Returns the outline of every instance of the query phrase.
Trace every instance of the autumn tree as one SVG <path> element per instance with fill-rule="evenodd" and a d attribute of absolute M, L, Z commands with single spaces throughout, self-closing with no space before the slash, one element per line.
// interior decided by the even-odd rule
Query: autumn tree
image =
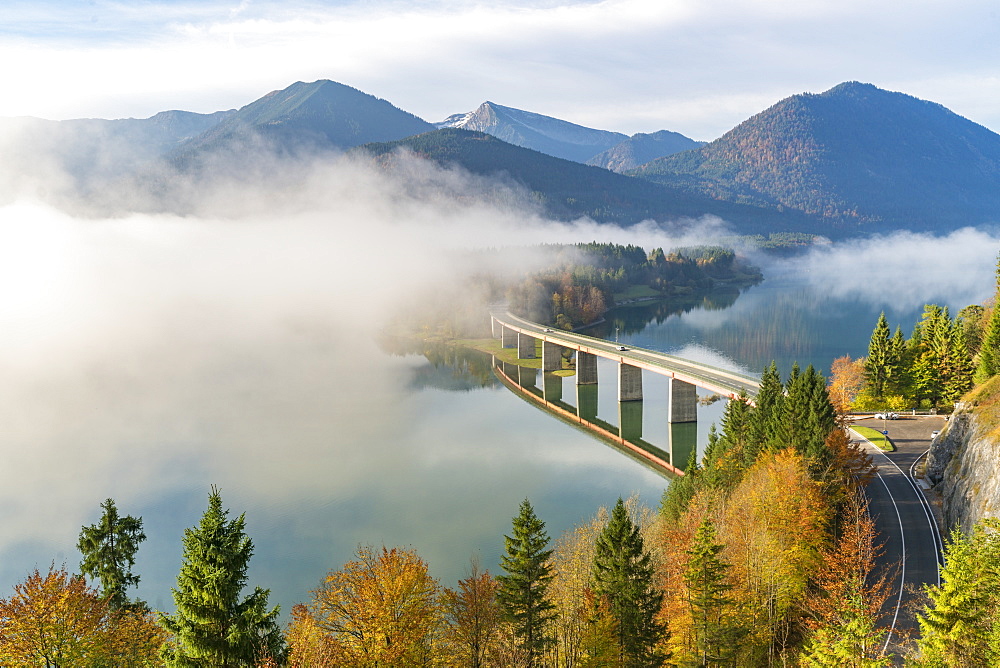
<path fill-rule="evenodd" d="M 888 630 L 880 625 L 880 611 L 889 594 L 886 573 L 875 573 L 875 560 L 880 550 L 876 542 L 876 530 L 861 494 L 854 494 L 846 505 L 842 532 L 835 546 L 824 553 L 823 562 L 814 576 L 815 588 L 805 606 L 813 614 L 809 625 L 812 631 L 801 660 L 802 665 L 812 668 L 876 668 L 892 665 L 892 659 L 885 651 L 885 641 Z"/>
<path fill-rule="evenodd" d="M 503 619 L 496 595 L 500 583 L 487 571 L 481 571 L 478 558 L 472 558 L 468 577 L 458 581 L 457 590 L 446 589 L 442 597 L 442 605 L 449 643 L 461 665 L 471 668 L 483 668 L 490 665 L 490 657 L 498 641 Z"/>
<path fill-rule="evenodd" d="M 63 666 L 119 666 L 124 667 L 157 665 L 156 659 L 165 634 L 148 612 L 130 610 L 112 610 L 108 601 L 88 586 L 82 576 L 71 576 L 65 569 L 52 566 L 44 575 L 37 568 L 21 583 L 14 586 L 14 596 L 0 601 L 0 664 L 7 666 L 44 666 L 48 668 Z"/>
<path fill-rule="evenodd" d="M 554 617 L 554 604 L 549 600 L 548 590 L 553 574 L 549 561 L 553 550 L 548 549 L 549 538 L 544 529 L 544 522 L 537 518 L 529 501 L 525 499 L 521 504 L 519 515 L 513 519 L 513 536 L 505 536 L 505 553 L 501 557 L 501 565 L 506 574 L 498 576 L 500 584 L 497 596 L 506 617 L 513 625 L 514 632 L 525 658 L 525 667 L 533 668 L 541 655 L 554 641 L 549 629 Z"/>
<path fill-rule="evenodd" d="M 355 559 L 345 564 L 341 570 L 328 573 L 321 587 L 314 591 L 309 605 L 296 607 L 289 636 L 292 665 L 311 666 L 320 657 L 325 657 L 326 664 L 347 668 L 375 666 L 421 666 L 430 653 L 429 638 L 439 621 L 438 584 L 429 574 L 427 564 L 412 550 L 382 547 L 378 549 L 365 546 L 358 549 Z"/>
<path fill-rule="evenodd" d="M 257 587 L 246 597 L 240 596 L 247 583 L 247 567 L 253 552 L 253 543 L 245 533 L 245 515 L 229 520 L 218 489 L 212 486 L 208 507 L 197 527 L 185 530 L 183 541 L 183 561 L 173 593 L 176 611 L 173 615 L 162 614 L 161 622 L 174 638 L 165 648 L 164 659 L 168 666 L 232 667 L 237 666 L 252 666 L 263 657 L 283 657 L 284 643 L 277 621 L 279 607 L 268 609 L 268 591 Z"/>
<path fill-rule="evenodd" d="M 649 553 L 645 550 L 642 535 L 630 519 L 623 500 L 619 498 L 612 512 L 608 523 L 597 540 L 593 565 L 594 593 L 608 601 L 610 611 L 616 621 L 618 646 L 622 665 L 636 668 L 661 665 L 662 658 L 655 651 L 664 627 L 656 620 L 664 596 L 653 586 L 653 569 Z"/>
<path fill-rule="evenodd" d="M 104 512 L 98 524 L 82 527 L 77 547 L 84 557 L 80 567 L 82 574 L 101 580 L 102 597 L 108 601 L 112 609 L 121 609 L 129 603 L 126 591 L 129 587 L 137 585 L 140 578 L 132 572 L 139 544 L 147 538 L 142 529 L 142 519 L 129 516 L 120 516 L 113 499 L 109 498 L 100 505 Z"/>
<path fill-rule="evenodd" d="M 864 387 L 864 360 L 851 360 L 850 354 L 834 360 L 831 365 L 831 375 L 829 385 L 829 393 L 831 401 L 837 413 L 843 415 L 851 411 L 854 402 Z"/>

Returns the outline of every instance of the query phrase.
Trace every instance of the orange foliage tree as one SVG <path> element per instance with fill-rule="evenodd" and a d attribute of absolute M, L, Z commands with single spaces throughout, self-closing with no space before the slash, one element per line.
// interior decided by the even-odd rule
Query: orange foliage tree
<path fill-rule="evenodd" d="M 832 511 L 823 494 L 821 486 L 810 476 L 807 459 L 791 448 L 760 456 L 730 496 L 722 513 L 719 534 L 727 546 L 723 556 L 732 565 L 733 597 L 741 602 L 753 633 L 743 651 L 757 653 L 749 661 L 768 663 L 783 651 L 796 624 L 797 606 L 804 596 L 808 582 L 821 560 L 823 547 L 829 542 L 827 528 Z"/>
<path fill-rule="evenodd" d="M 339 571 L 330 572 L 321 587 L 313 592 L 312 602 L 305 606 L 296 606 L 288 635 L 292 666 L 334 665 L 346 668 L 354 667 L 423 665 L 433 650 L 432 637 L 440 621 L 438 582 L 429 575 L 427 565 L 414 551 L 397 548 L 377 550 L 371 547 L 359 547 L 356 560 L 349 562 Z M 317 657 L 327 660 L 317 663 Z"/>
<path fill-rule="evenodd" d="M 112 611 L 106 601 L 79 576 L 71 576 L 65 569 L 52 566 L 44 575 L 37 568 L 21 583 L 15 585 L 13 597 L 0 600 L 0 664 L 7 666 L 88 666 L 92 665 L 137 666 L 160 665 L 157 657 L 166 635 L 150 614 L 133 610 Z"/>
<path fill-rule="evenodd" d="M 852 360 L 849 354 L 834 360 L 831 365 L 831 375 L 829 383 L 829 394 L 831 402 L 838 414 L 842 415 L 851 411 L 853 403 L 865 386 L 864 371 L 864 359 Z"/>

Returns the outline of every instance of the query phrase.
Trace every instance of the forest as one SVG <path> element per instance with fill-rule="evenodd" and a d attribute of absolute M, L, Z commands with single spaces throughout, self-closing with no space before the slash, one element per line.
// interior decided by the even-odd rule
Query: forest
<path fill-rule="evenodd" d="M 709 290 L 721 283 L 752 284 L 761 280 L 760 271 L 740 260 L 732 250 L 716 246 L 681 248 L 665 253 L 661 247 L 648 252 L 639 246 L 592 242 L 585 244 L 546 246 L 552 257 L 551 269 L 533 274 L 507 289 L 506 300 L 511 311 L 536 322 L 569 329 L 596 321 L 610 308 L 627 299 L 628 289 L 643 286 L 649 289 L 646 299 L 660 298 Z"/>
<path fill-rule="evenodd" d="M 218 489 L 212 487 L 202 520 L 183 534 L 183 560 L 173 592 L 174 613 L 157 612 L 127 594 L 140 578 L 132 570 L 144 535 L 141 518 L 121 514 L 112 498 L 102 504 L 100 521 L 81 529 L 79 574 L 55 566 L 29 574 L 0 605 L 0 663 L 12 666 L 474 666 L 562 667 L 607 666 L 889 666 L 895 658 L 886 647 L 887 619 L 881 615 L 889 574 L 874 567 L 880 547 L 862 492 L 874 473 L 870 457 L 848 437 L 828 395 L 826 380 L 814 368 L 794 369 L 783 383 L 773 364 L 765 370 L 756 401 L 730 400 L 701 462 L 691 461 L 688 474 L 669 486 L 655 511 L 630 498 L 598 510 L 590 521 L 552 540 L 527 498 L 515 510 L 497 573 L 471 558 L 466 576 L 449 588 L 431 576 L 429 566 L 412 548 L 366 545 L 348 563 L 334 567 L 280 625 L 278 607 L 268 605 L 268 590 L 248 583 L 247 569 L 254 550 L 242 515 L 231 517 Z M 942 587 L 929 587 L 926 607 L 918 617 L 921 635 L 906 648 L 907 666 L 995 665 L 1000 627 L 989 611 L 1000 595 L 1000 542 L 985 525 L 969 536 L 952 535 Z"/>

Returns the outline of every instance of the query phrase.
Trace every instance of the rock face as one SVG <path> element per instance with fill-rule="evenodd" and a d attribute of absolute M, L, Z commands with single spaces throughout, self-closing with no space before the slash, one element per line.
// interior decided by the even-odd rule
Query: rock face
<path fill-rule="evenodd" d="M 927 465 L 927 478 L 942 495 L 944 517 L 947 530 L 957 526 L 964 532 L 968 533 L 976 522 L 983 518 L 1000 516 L 1000 449 L 1000 445 L 992 431 L 993 427 L 974 412 L 956 412 L 932 446 Z"/>

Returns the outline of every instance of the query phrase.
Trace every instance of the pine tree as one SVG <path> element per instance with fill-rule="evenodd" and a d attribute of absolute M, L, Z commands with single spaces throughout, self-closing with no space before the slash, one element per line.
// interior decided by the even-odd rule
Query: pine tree
<path fill-rule="evenodd" d="M 101 596 L 113 610 L 121 609 L 130 604 L 125 592 L 128 588 L 138 584 L 140 577 L 131 572 L 139 545 L 146 537 L 142 529 L 142 519 L 129 516 L 119 516 L 114 500 L 109 498 L 102 503 L 103 512 L 100 523 L 82 528 L 77 546 L 84 558 L 80 566 L 82 574 L 101 580 Z"/>
<path fill-rule="evenodd" d="M 1000 372 L 1000 253 L 998 259 L 996 269 L 996 288 L 992 312 L 979 349 L 979 358 L 975 378 L 975 383 L 982 383 Z"/>
<path fill-rule="evenodd" d="M 882 312 L 870 339 L 868 354 L 865 364 L 866 379 L 872 395 L 878 397 L 884 396 L 887 378 L 890 349 L 890 337 L 888 324 L 884 312 Z"/>
<path fill-rule="evenodd" d="M 664 628 L 656 619 L 664 596 L 653 586 L 653 567 L 638 527 L 633 524 L 623 501 L 619 498 L 604 529 L 596 542 L 593 568 L 594 590 L 597 595 L 607 600 L 611 612 L 617 623 L 617 636 L 621 665 L 630 668 L 642 668 L 662 665 L 663 658 L 656 653 L 656 647 Z"/>
<path fill-rule="evenodd" d="M 997 607 L 1000 602 L 1000 534 L 995 533 L 1000 526 L 995 520 L 988 520 L 975 526 L 970 536 L 964 536 L 958 529 L 954 530 L 945 552 L 945 565 L 941 572 L 942 585 L 925 587 L 930 601 L 924 612 L 917 617 L 922 634 L 917 646 L 922 656 L 928 663 L 952 666 L 993 666 L 1000 657 L 993 652 L 998 622 Z"/>
<path fill-rule="evenodd" d="M 705 519 L 697 529 L 691 548 L 686 552 L 689 558 L 684 578 L 688 591 L 688 600 L 695 638 L 698 666 L 712 666 L 725 665 L 736 652 L 735 644 L 742 632 L 732 615 L 733 600 L 727 594 L 733 588 L 726 578 L 730 566 L 718 556 L 724 546 L 717 542 L 715 529 L 710 520 Z"/>
<path fill-rule="evenodd" d="M 773 360 L 764 371 L 761 377 L 760 385 L 755 400 L 755 405 L 749 417 L 749 440 L 759 449 L 769 448 L 776 440 L 776 435 L 784 432 L 780 425 L 783 418 L 784 402 L 784 388 L 779 375 L 776 364 Z"/>
<path fill-rule="evenodd" d="M 243 514 L 233 520 L 227 520 L 229 511 L 223 509 L 220 492 L 213 485 L 209 498 L 208 508 L 197 527 L 185 530 L 183 562 L 173 594 L 176 614 L 160 616 L 162 624 L 174 637 L 174 642 L 164 650 L 165 664 L 172 667 L 225 668 L 257 665 L 258 661 L 267 658 L 281 659 L 284 654 L 284 642 L 277 621 L 279 608 L 266 609 L 269 591 L 258 587 L 247 597 L 241 599 L 241 593 L 247 583 L 247 567 L 253 552 L 252 540 L 244 533 L 245 518 Z"/>
<path fill-rule="evenodd" d="M 553 621 L 555 606 L 547 597 L 548 586 L 554 576 L 549 561 L 553 551 L 547 548 L 550 539 L 544 529 L 544 522 L 537 518 L 529 501 L 525 499 L 521 504 L 519 515 L 513 519 L 513 536 L 505 536 L 505 554 L 501 556 L 501 566 L 506 573 L 497 577 L 500 584 L 497 594 L 497 599 L 505 615 L 513 624 L 514 632 L 525 655 L 525 667 L 532 668 L 536 665 L 536 661 L 554 640 L 548 629 L 549 624 Z"/>

